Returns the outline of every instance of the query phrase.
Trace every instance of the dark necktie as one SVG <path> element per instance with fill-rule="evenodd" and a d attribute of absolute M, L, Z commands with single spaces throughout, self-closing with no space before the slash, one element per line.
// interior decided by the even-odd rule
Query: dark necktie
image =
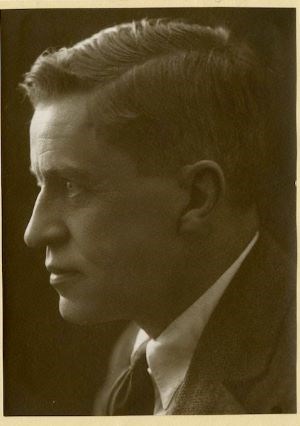
<path fill-rule="evenodd" d="M 107 407 L 107 415 L 153 415 L 154 407 L 154 390 L 151 378 L 147 372 L 146 349 L 147 342 L 144 342 L 134 355 L 131 364 L 128 369 L 123 372 L 116 381 L 113 386 L 111 392 Z"/>

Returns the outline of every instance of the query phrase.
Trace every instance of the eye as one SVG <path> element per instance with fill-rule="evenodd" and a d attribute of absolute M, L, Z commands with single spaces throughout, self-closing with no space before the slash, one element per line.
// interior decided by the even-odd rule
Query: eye
<path fill-rule="evenodd" d="M 65 180 L 65 189 L 68 196 L 68 197 L 72 198 L 78 195 L 83 191 L 83 187 L 79 184 L 73 181 L 69 180 Z"/>

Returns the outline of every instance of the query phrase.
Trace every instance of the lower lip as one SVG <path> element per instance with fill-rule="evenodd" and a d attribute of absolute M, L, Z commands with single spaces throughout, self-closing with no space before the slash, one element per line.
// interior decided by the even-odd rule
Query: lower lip
<path fill-rule="evenodd" d="M 68 272 L 59 274 L 51 273 L 50 276 L 50 284 L 54 286 L 57 286 L 61 284 L 72 283 L 79 278 L 81 274 L 77 272 Z"/>

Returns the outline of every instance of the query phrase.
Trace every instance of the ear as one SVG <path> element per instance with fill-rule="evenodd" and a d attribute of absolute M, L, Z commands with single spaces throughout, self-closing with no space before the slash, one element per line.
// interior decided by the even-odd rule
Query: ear
<path fill-rule="evenodd" d="M 189 202 L 188 204 L 182 213 L 180 225 L 180 232 L 194 232 L 198 234 L 208 230 L 212 214 L 220 201 L 223 197 L 225 192 L 225 181 L 224 174 L 221 168 L 216 162 L 209 160 L 203 160 L 191 165 L 183 166 L 181 177 L 182 177 L 182 184 L 189 193 Z"/>

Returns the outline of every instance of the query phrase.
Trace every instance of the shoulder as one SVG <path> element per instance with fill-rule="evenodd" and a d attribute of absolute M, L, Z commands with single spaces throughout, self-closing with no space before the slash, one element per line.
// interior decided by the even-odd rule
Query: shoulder
<path fill-rule="evenodd" d="M 275 413 L 276 412 L 295 413 L 296 384 L 296 268 L 273 238 L 262 232 L 259 239 L 243 263 L 222 297 L 204 331 L 200 339 L 183 386 L 178 398 L 178 403 L 175 414 Z M 190 395 L 194 396 L 192 404 Z M 209 392 L 209 384 L 213 390 Z"/>

